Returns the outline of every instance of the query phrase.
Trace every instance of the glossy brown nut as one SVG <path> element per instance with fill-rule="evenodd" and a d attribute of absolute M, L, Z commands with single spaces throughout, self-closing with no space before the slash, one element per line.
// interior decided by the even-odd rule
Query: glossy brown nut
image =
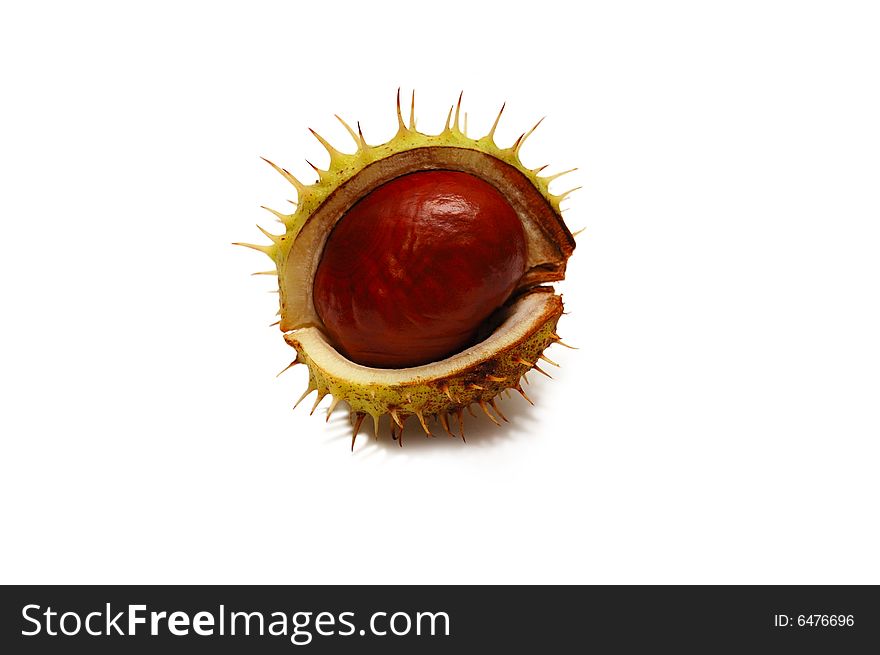
<path fill-rule="evenodd" d="M 526 244 L 522 224 L 512 207 L 492 185 L 468 173 L 440 170 L 406 174 L 373 190 L 352 207 L 335 226 L 328 238 L 314 280 L 314 305 L 331 339 L 350 360 L 366 365 L 384 368 L 402 368 L 437 361 L 471 346 L 482 323 L 507 300 L 526 270 Z"/>

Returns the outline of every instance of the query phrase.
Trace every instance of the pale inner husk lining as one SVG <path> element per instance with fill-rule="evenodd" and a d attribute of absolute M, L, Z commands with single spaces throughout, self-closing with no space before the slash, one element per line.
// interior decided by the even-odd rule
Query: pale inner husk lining
<path fill-rule="evenodd" d="M 314 363 L 330 375 L 361 385 L 404 385 L 442 379 L 479 363 L 492 359 L 502 352 L 515 346 L 537 329 L 546 321 L 545 307 L 554 301 L 555 295 L 548 293 L 535 293 L 525 295 L 510 306 L 507 315 L 501 324 L 487 339 L 455 355 L 439 362 L 403 369 L 384 369 L 367 367 L 353 362 L 345 358 L 330 345 L 321 331 L 314 327 L 303 328 L 292 332 Z"/>

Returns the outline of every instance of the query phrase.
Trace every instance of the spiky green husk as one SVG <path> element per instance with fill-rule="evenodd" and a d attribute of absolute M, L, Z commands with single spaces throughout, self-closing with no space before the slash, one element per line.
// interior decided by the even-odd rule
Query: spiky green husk
<path fill-rule="evenodd" d="M 550 193 L 549 186 L 552 181 L 574 169 L 547 176 L 539 175 L 547 166 L 529 169 L 520 160 L 520 151 L 526 140 L 538 126 L 541 121 L 519 137 L 510 147 L 500 148 L 493 139 L 504 105 L 488 134 L 478 139 L 471 139 L 460 126 L 461 96 L 454 110 L 450 108 L 445 128 L 437 135 L 424 134 L 415 129 L 414 102 L 408 125 L 404 123 L 398 94 L 397 113 L 398 131 L 388 142 L 378 145 L 368 145 L 360 129 L 356 132 L 340 118 L 336 117 L 351 135 L 358 149 L 353 153 L 345 153 L 338 150 L 316 132 L 310 130 L 329 153 L 330 165 L 327 170 L 314 168 L 319 179 L 311 185 L 304 184 L 288 171 L 267 160 L 297 191 L 296 211 L 288 215 L 265 207 L 286 227 L 283 235 L 272 234 L 258 226 L 262 233 L 273 242 L 267 245 L 243 243 L 237 244 L 263 252 L 275 262 L 277 271 L 281 271 L 295 239 L 309 218 L 324 202 L 333 191 L 371 164 L 396 154 L 418 148 L 433 147 L 459 147 L 484 153 L 512 166 L 528 177 L 534 186 L 558 214 L 560 210 L 560 203 L 579 186 L 560 194 Z"/>
<path fill-rule="evenodd" d="M 372 417 L 377 433 L 379 418 L 386 413 L 401 430 L 406 418 L 415 416 L 429 436 L 428 420 L 436 417 L 450 435 L 448 415 L 456 416 L 463 437 L 462 411 L 475 403 L 497 424 L 497 420 L 487 408 L 491 407 L 505 421 L 495 404 L 497 395 L 514 388 L 528 400 L 519 382 L 529 370 L 543 371 L 535 364 L 548 346 L 560 341 L 554 330 L 563 307 L 559 296 L 533 330 L 503 351 L 464 366 L 444 365 L 446 361 L 433 365 L 433 375 L 418 374 L 421 367 L 390 372 L 385 369 L 369 369 L 345 360 L 350 368 L 369 370 L 371 375 L 354 382 L 348 370 L 339 375 L 321 365 L 309 351 L 307 335 L 320 330 L 301 321 L 299 325 L 295 316 L 285 316 L 285 267 L 291 266 L 291 250 L 304 226 L 332 193 L 372 164 L 401 153 L 421 148 L 462 148 L 487 155 L 513 167 L 525 176 L 559 217 L 561 203 L 575 188 L 560 194 L 550 193 L 550 181 L 570 171 L 547 176 L 538 175 L 545 167 L 526 169 L 519 157 L 521 146 L 541 121 L 522 135 L 509 148 L 500 148 L 493 140 L 503 107 L 488 134 L 478 139 L 468 138 L 465 114 L 464 129 L 460 128 L 461 100 L 450 110 L 443 132 L 434 136 L 415 130 L 414 97 L 408 126 L 403 120 L 398 92 L 397 112 L 398 131 L 387 143 L 373 146 L 366 143 L 358 124 L 357 132 L 337 116 L 357 145 L 355 153 L 341 153 L 313 130 L 313 134 L 330 154 L 330 167 L 325 171 L 312 166 L 318 175 L 317 182 L 306 186 L 285 169 L 265 160 L 296 188 L 298 196 L 294 213 L 286 214 L 267 208 L 285 227 L 285 234 L 275 235 L 257 226 L 271 241 L 269 245 L 239 244 L 265 253 L 275 262 L 275 270 L 258 274 L 278 274 L 282 311 L 282 329 L 286 331 L 285 339 L 298 352 L 293 364 L 305 364 L 309 370 L 308 388 L 300 400 L 317 390 L 313 411 L 324 397 L 332 395 L 331 412 L 341 400 L 347 403 L 352 413 L 356 436 L 365 416 Z"/>
<path fill-rule="evenodd" d="M 446 415 L 454 414 L 460 417 L 463 410 L 476 403 L 495 422 L 495 417 L 487 411 L 487 403 L 502 417 L 494 404 L 494 399 L 507 389 L 515 389 L 525 397 L 521 384 L 522 377 L 533 370 L 545 373 L 536 363 L 546 348 L 560 340 L 554 330 L 563 309 L 558 297 L 547 294 L 548 307 L 528 329 L 505 347 L 472 357 L 466 366 L 456 367 L 454 357 L 446 369 L 431 365 L 413 368 L 405 377 L 384 371 L 371 379 L 353 373 L 353 368 L 344 368 L 340 373 L 338 363 L 334 372 L 332 356 L 342 359 L 330 346 L 323 348 L 321 332 L 313 329 L 287 334 L 285 339 L 298 352 L 294 364 L 304 363 L 309 371 L 308 387 L 301 400 L 317 390 L 314 409 L 327 394 L 334 398 L 333 408 L 337 399 L 344 400 L 356 416 L 371 416 L 376 427 L 382 415 L 389 414 L 400 427 L 409 416 L 417 417 L 427 435 L 432 435 L 426 422 L 437 417 L 447 427 Z M 353 365 L 355 371 L 369 371 L 368 367 Z"/>

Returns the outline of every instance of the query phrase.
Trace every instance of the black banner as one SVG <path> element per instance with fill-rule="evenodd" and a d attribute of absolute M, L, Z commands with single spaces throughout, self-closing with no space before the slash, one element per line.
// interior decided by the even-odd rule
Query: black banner
<path fill-rule="evenodd" d="M 439 586 L 210 586 L 188 587 L 150 586 L 24 586 L 2 588 L 2 653 L 216 652 L 281 653 L 409 652 L 430 653 L 471 652 L 479 648 L 520 652 L 582 652 L 601 645 L 605 652 L 634 652 L 648 641 L 664 651 L 707 652 L 734 647 L 756 652 L 863 652 L 880 644 L 880 598 L 875 587 L 810 586 L 664 587 L 503 586 L 483 587 Z"/>

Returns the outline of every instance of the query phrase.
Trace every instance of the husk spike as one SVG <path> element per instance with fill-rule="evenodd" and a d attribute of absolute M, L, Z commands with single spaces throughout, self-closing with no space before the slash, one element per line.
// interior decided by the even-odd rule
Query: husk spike
<path fill-rule="evenodd" d="M 502 425 L 501 424 L 494 415 L 491 414 L 488 409 L 484 400 L 480 399 L 478 403 L 482 410 L 490 420 L 498 426 Z"/>
<path fill-rule="evenodd" d="M 351 444 L 351 452 L 353 452 L 354 447 L 356 439 L 360 430 L 362 424 L 366 416 L 366 413 L 358 412 L 357 417 L 354 424 L 352 437 Z"/>
<path fill-rule="evenodd" d="M 301 182 L 287 170 L 278 166 L 266 158 L 260 157 L 280 174 L 291 184 L 297 189 L 298 194 L 302 195 L 306 190 L 306 185 Z"/>
<path fill-rule="evenodd" d="M 301 363 L 297 356 L 288 366 L 287 366 L 279 372 L 276 376 L 276 378 L 291 368 Z"/>
<path fill-rule="evenodd" d="M 423 429 L 428 437 L 434 436 L 430 431 L 425 421 L 424 414 L 420 411 L 416 411 L 416 415 Z"/>
<path fill-rule="evenodd" d="M 506 106 L 506 102 L 502 104 L 502 105 L 494 122 L 489 132 L 486 137 L 491 143 L 495 144 L 494 137 L 495 133 L 501 118 L 503 112 Z"/>
<path fill-rule="evenodd" d="M 360 144 L 357 133 L 351 128 L 349 124 L 338 115 L 334 114 L 335 118 L 339 121 L 349 134 L 354 141 L 357 148 Z"/>
<path fill-rule="evenodd" d="M 400 88 L 397 89 L 396 104 L 396 112 L 398 123 L 398 134 L 407 132 L 407 128 L 402 116 L 400 97 Z"/>
<path fill-rule="evenodd" d="M 340 159 L 344 157 L 344 153 L 338 150 L 333 146 L 323 137 L 312 128 L 308 128 L 311 133 L 327 151 L 332 162 Z"/>
<path fill-rule="evenodd" d="M 325 422 L 329 422 L 331 416 L 334 411 L 342 399 L 341 396 L 331 396 L 332 398 L 331 403 L 328 408 L 325 420 Z"/>
<path fill-rule="evenodd" d="M 314 413 L 320 403 L 326 396 L 328 392 L 323 390 L 318 389 L 318 394 L 312 407 L 309 414 L 311 417 Z"/>
<path fill-rule="evenodd" d="M 497 414 L 504 422 L 509 422 L 505 415 L 503 414 L 497 406 L 494 398 L 487 401 L 492 408 Z"/>

